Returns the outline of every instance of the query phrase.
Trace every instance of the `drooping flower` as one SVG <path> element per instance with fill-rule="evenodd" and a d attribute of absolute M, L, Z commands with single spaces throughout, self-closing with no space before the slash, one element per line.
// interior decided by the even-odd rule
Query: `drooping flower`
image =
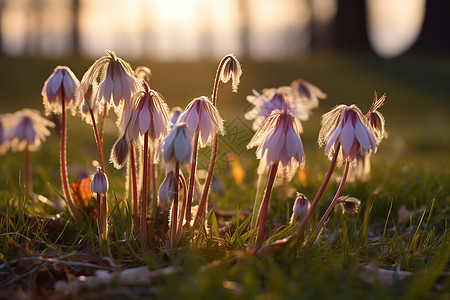
<path fill-rule="evenodd" d="M 143 66 L 138 66 L 135 70 L 134 74 L 137 79 L 139 80 L 143 80 L 150 84 L 150 80 L 152 75 L 150 68 Z"/>
<path fill-rule="evenodd" d="M 252 90 L 254 95 L 247 95 L 247 101 L 254 105 L 254 108 L 246 113 L 244 117 L 249 120 L 254 120 L 252 126 L 253 130 L 257 130 L 265 119 L 276 109 L 284 110 L 287 102 L 289 112 L 298 120 L 298 126 L 300 134 L 302 130 L 300 121 L 309 120 L 310 110 L 304 103 L 294 101 L 292 94 L 292 89 L 289 87 L 282 87 L 278 88 L 264 89 L 261 95 L 256 90 Z"/>
<path fill-rule="evenodd" d="M 96 95 L 98 90 L 98 86 L 96 82 L 85 84 L 80 86 L 78 90 L 78 94 L 79 102 L 81 103 L 80 108 L 80 114 L 82 118 L 87 124 L 91 125 L 93 124 L 91 115 L 89 114 L 91 110 L 95 119 L 97 119 L 98 115 L 102 110 L 103 106 L 100 106 L 96 99 Z"/>
<path fill-rule="evenodd" d="M 188 134 L 186 124 L 182 123 L 177 123 L 172 129 L 168 135 L 164 138 L 162 143 L 163 155 L 165 162 L 172 162 L 177 161 L 181 164 L 187 163 L 190 161 L 192 153 L 192 147 L 191 140 Z"/>
<path fill-rule="evenodd" d="M 361 202 L 361 201 L 353 197 L 343 196 L 341 197 L 339 197 L 337 201 L 338 205 L 342 206 L 343 210 L 342 209 L 342 213 L 354 214 L 358 212 Z"/>
<path fill-rule="evenodd" d="M 132 101 L 132 113 L 128 129 L 129 136 L 134 140 L 138 139 L 139 134 L 144 135 L 147 131 L 151 140 L 156 140 L 165 136 L 170 126 L 170 121 L 168 115 L 168 108 L 163 98 L 155 91 L 150 89 L 147 84 L 147 83 L 143 82 L 144 90 L 135 95 Z"/>
<path fill-rule="evenodd" d="M 180 116 L 183 112 L 183 111 L 184 110 L 179 107 L 173 107 L 170 112 L 169 114 L 169 118 L 171 122 L 171 126 L 172 126 L 177 123 L 178 120 Z"/>
<path fill-rule="evenodd" d="M 348 106 L 344 105 L 339 105 L 327 113 L 322 116 L 321 125 L 318 142 L 320 146 L 326 145 L 324 153 L 331 159 L 335 151 L 340 151 L 339 153 L 341 160 L 353 161 L 357 155 L 358 151 L 364 154 L 369 152 L 369 150 L 376 152 L 377 148 L 377 143 L 372 133 L 367 127 L 366 119 L 357 106 L 353 105 Z"/>
<path fill-rule="evenodd" d="M 133 75 L 134 73 L 130 65 L 122 59 L 117 57 L 114 52 L 106 50 L 107 55 L 100 58 L 92 65 L 83 77 L 81 84 L 86 85 L 90 84 L 98 80 L 99 86 L 98 85 L 97 101 L 105 101 L 110 104 L 112 98 L 112 102 L 117 109 L 122 101 L 129 102 L 131 98 L 139 89 L 139 85 L 137 80 Z"/>
<path fill-rule="evenodd" d="M 131 147 L 130 142 L 126 136 L 127 135 L 124 135 L 116 141 L 112 148 L 110 158 L 110 162 L 113 163 L 114 167 L 117 169 L 121 169 L 125 163 L 129 153 Z"/>
<path fill-rule="evenodd" d="M 319 99 L 324 99 L 328 96 L 321 91 L 318 87 L 302 79 L 298 79 L 293 81 L 290 86 L 292 90 L 295 102 L 303 103 L 310 109 L 319 107 Z"/>
<path fill-rule="evenodd" d="M 96 173 L 94 175 L 90 185 L 92 194 L 102 195 L 106 195 L 107 192 L 109 187 L 109 183 L 106 175 L 102 172 L 100 168 L 98 168 Z"/>
<path fill-rule="evenodd" d="M 79 85 L 79 81 L 72 71 L 67 66 L 57 66 L 49 77 L 45 82 L 41 93 L 43 97 L 43 102 L 46 114 L 54 113 L 59 114 L 61 113 L 62 106 L 62 101 L 64 101 L 65 108 L 71 110 L 73 115 L 79 103 L 76 94 Z"/>
<path fill-rule="evenodd" d="M 190 102 L 183 113 L 179 116 L 179 122 L 186 123 L 188 129 L 191 136 L 198 130 L 200 131 L 200 144 L 203 148 L 207 143 L 211 141 L 214 136 L 216 131 L 221 134 L 224 134 L 223 120 L 220 115 L 217 109 L 207 97 L 203 96 L 194 99 Z"/>
<path fill-rule="evenodd" d="M 293 206 L 293 212 L 290 220 L 290 224 L 294 224 L 306 218 L 310 208 L 310 203 L 306 197 L 306 196 L 300 193 L 299 192 Z"/>
<path fill-rule="evenodd" d="M 383 105 L 387 94 L 383 94 L 378 100 L 377 95 L 375 91 L 373 103 L 371 107 L 366 115 L 368 121 L 368 125 L 372 132 L 378 144 L 380 143 L 382 139 L 386 137 L 385 126 L 385 120 L 381 113 L 376 110 Z"/>
<path fill-rule="evenodd" d="M 172 169 L 166 173 L 166 176 L 160 186 L 158 191 L 159 203 L 160 206 L 169 207 L 173 201 L 175 192 L 174 191 L 175 173 Z"/>
<path fill-rule="evenodd" d="M 55 127 L 54 123 L 42 117 L 39 111 L 30 109 L 24 109 L 15 113 L 9 118 L 10 126 L 11 126 L 6 135 L 10 143 L 12 150 L 17 151 L 23 151 L 27 146 L 30 151 L 37 150 L 41 144 L 41 142 L 46 140 L 46 137 L 50 135 L 50 132 L 47 127 Z"/>
<path fill-rule="evenodd" d="M 231 78 L 232 80 L 232 91 L 236 93 L 240 82 L 240 77 L 242 74 L 242 69 L 240 64 L 236 57 L 231 54 L 224 57 L 223 61 L 223 66 L 220 70 L 220 80 L 225 83 L 227 83 Z"/>
<path fill-rule="evenodd" d="M 258 172 L 261 174 L 268 167 L 277 162 L 281 162 L 282 167 L 280 168 L 279 175 L 286 177 L 290 180 L 299 166 L 303 166 L 305 162 L 305 158 L 303 150 L 303 146 L 295 120 L 294 116 L 287 111 L 274 110 L 264 122 L 259 130 L 255 134 L 247 146 L 247 149 L 257 146 L 256 156 L 260 161 L 260 166 Z"/>

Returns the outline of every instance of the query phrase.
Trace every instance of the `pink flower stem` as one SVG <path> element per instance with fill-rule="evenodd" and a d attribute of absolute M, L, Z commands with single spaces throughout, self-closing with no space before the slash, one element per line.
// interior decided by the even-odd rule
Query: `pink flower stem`
<path fill-rule="evenodd" d="M 154 159 L 156 152 L 157 147 L 156 145 L 151 149 L 150 153 L 150 157 L 149 161 L 150 167 L 149 166 L 150 174 L 150 178 L 152 189 L 152 220 L 156 220 L 158 210 L 157 195 L 157 191 L 156 182 L 157 178 L 156 169 L 156 164 L 154 163 Z"/>
<path fill-rule="evenodd" d="M 194 230 L 199 228 L 200 223 L 204 218 L 206 214 L 205 212 L 207 200 L 212 179 L 213 172 L 216 158 L 217 154 L 218 136 L 218 135 L 217 131 L 216 131 L 213 144 L 210 162 L 206 179 L 204 185 L 201 198 L 196 216 L 194 221 L 193 228 Z"/>
<path fill-rule="evenodd" d="M 61 96 L 62 100 L 61 103 L 62 117 L 60 134 L 61 134 L 60 160 L 60 169 L 63 188 L 66 199 L 72 213 L 77 220 L 81 222 L 84 218 L 75 205 L 71 195 L 68 180 L 66 160 L 66 120 L 64 94 L 64 89 L 62 86 L 61 91 L 62 95 Z"/>
<path fill-rule="evenodd" d="M 143 156 L 144 154 L 143 169 L 143 174 L 141 202 L 140 228 L 140 235 L 141 249 L 146 250 L 148 245 L 147 238 L 147 228 L 146 224 L 147 208 L 147 196 L 148 174 L 149 170 L 148 169 L 149 147 L 148 134 L 148 130 L 144 135 L 144 149 Z"/>
<path fill-rule="evenodd" d="M 104 162 L 102 148 L 102 142 L 100 137 L 98 131 L 94 115 L 92 109 L 89 110 L 93 125 L 94 133 L 96 141 L 98 151 L 99 155 L 100 163 L 102 172 L 105 173 Z"/>
<path fill-rule="evenodd" d="M 334 154 L 328 171 L 313 201 L 306 217 L 306 218 L 303 219 L 295 233 L 295 235 L 300 235 L 303 231 L 308 223 L 311 217 L 313 212 L 319 201 L 331 177 L 333 171 L 336 164 L 337 158 L 340 148 L 340 143 L 334 153 Z"/>
<path fill-rule="evenodd" d="M 183 199 L 181 212 L 176 236 L 176 240 L 177 242 L 180 240 L 182 232 L 183 224 L 185 213 L 187 213 L 186 209 L 187 203 L 186 182 L 182 175 L 180 173 L 178 176 L 180 181 L 181 181 L 183 188 Z"/>
<path fill-rule="evenodd" d="M 219 84 L 220 78 L 220 74 L 225 63 L 230 57 L 233 57 L 230 55 L 226 55 L 221 61 L 219 64 L 216 74 L 214 84 L 212 98 L 212 104 L 216 106 L 217 97 Z"/>
<path fill-rule="evenodd" d="M 99 238 L 101 242 L 103 239 L 103 228 L 102 223 L 103 223 L 101 215 L 101 194 L 98 194 L 97 192 L 97 222 L 99 234 Z"/>
<path fill-rule="evenodd" d="M 349 168 L 349 161 L 347 161 L 344 172 L 343 177 L 341 181 L 337 191 L 330 205 L 316 227 L 312 236 L 311 237 L 313 241 L 317 235 L 318 235 L 326 220 L 327 220 L 338 201 L 338 198 L 341 192 L 347 177 Z"/>
<path fill-rule="evenodd" d="M 196 176 L 197 154 L 198 150 L 199 128 L 197 128 L 193 140 L 193 147 L 191 165 L 189 180 L 189 185 L 187 197 L 186 208 L 186 226 L 188 230 L 190 227 L 191 214 L 191 210 L 193 195 Z"/>
<path fill-rule="evenodd" d="M 31 164 L 30 153 L 29 149 L 29 145 L 27 142 L 25 149 L 25 186 L 28 193 L 30 197 L 30 200 L 33 201 L 34 199 L 32 188 L 32 183 Z"/>
<path fill-rule="evenodd" d="M 267 186 L 265 192 L 264 197 L 259 216 L 258 223 L 258 232 L 256 244 L 256 250 L 260 249 L 262 245 L 264 239 L 265 227 L 267 219 L 268 207 L 270 196 L 272 191 L 276 176 L 278 168 L 279 162 L 277 162 L 272 164 L 271 169 L 268 180 Z"/>
<path fill-rule="evenodd" d="M 170 239 L 171 245 L 172 247 L 176 246 L 177 241 L 176 240 L 177 227 L 178 219 L 178 197 L 179 192 L 178 190 L 179 180 L 178 176 L 179 172 L 179 163 L 177 160 L 175 163 L 175 172 L 176 176 L 174 178 L 174 197 L 172 207 L 171 218 L 170 235 Z"/>
<path fill-rule="evenodd" d="M 137 182 L 136 174 L 137 174 L 136 170 L 135 151 L 134 143 L 133 141 L 131 142 L 130 157 L 131 172 L 132 186 L 132 193 L 133 203 L 132 207 L 133 215 L 133 223 L 135 228 L 137 228 L 138 224 L 139 217 L 138 204 Z"/>
<path fill-rule="evenodd" d="M 94 134 L 96 141 L 100 161 L 101 171 L 105 174 L 104 160 L 103 156 L 102 147 L 102 141 L 99 135 L 94 115 L 92 109 L 89 109 L 90 114 L 91 118 L 93 124 Z M 97 216 L 102 218 L 103 230 L 105 231 L 102 231 L 103 237 L 106 237 L 107 219 L 107 206 L 106 195 L 102 195 L 102 198 L 103 208 L 101 212 L 99 210 Z"/>
<path fill-rule="evenodd" d="M 100 128 L 100 144 L 103 145 L 103 140 L 104 124 L 107 112 L 107 103 L 105 100 L 104 102 L 103 112 L 102 116 Z"/>

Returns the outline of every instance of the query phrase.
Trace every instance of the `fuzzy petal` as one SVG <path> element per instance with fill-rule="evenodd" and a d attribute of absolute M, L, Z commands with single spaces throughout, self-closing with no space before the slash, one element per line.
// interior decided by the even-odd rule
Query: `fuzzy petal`
<path fill-rule="evenodd" d="M 147 105 L 144 104 L 139 114 L 139 127 L 142 134 L 143 132 L 143 134 L 149 130 L 150 121 L 150 113 Z"/>
<path fill-rule="evenodd" d="M 109 103 L 110 102 L 113 86 L 113 82 L 111 76 L 108 74 L 104 82 L 103 81 L 104 87 L 104 97 L 105 101 Z"/>
<path fill-rule="evenodd" d="M 350 121 L 347 121 L 342 129 L 342 131 L 340 137 L 340 142 L 342 146 L 342 148 L 345 152 L 349 152 L 352 146 L 355 136 L 354 128 Z"/>
<path fill-rule="evenodd" d="M 72 98 L 73 96 L 76 85 L 75 83 L 68 73 L 66 73 L 63 78 L 63 82 L 65 94 L 67 98 Z"/>
<path fill-rule="evenodd" d="M 53 77 L 49 80 L 48 84 L 51 84 L 51 93 L 54 94 L 57 92 L 61 85 L 61 83 L 63 79 L 63 72 L 60 68 L 59 70 L 57 70 Z"/>
<path fill-rule="evenodd" d="M 355 135 L 361 145 L 365 150 L 369 150 L 370 146 L 370 143 L 367 130 L 363 127 L 365 127 L 360 120 L 357 120 L 355 127 Z"/>
<path fill-rule="evenodd" d="M 119 105 L 121 99 L 121 95 L 122 85 L 120 76 L 119 76 L 116 71 L 113 81 L 113 96 L 114 102 L 116 106 L 120 106 Z"/>
<path fill-rule="evenodd" d="M 325 148 L 324 153 L 326 156 L 330 150 L 332 146 L 335 142 L 339 136 L 339 135 L 341 132 L 341 128 L 339 127 L 333 131 Z"/>

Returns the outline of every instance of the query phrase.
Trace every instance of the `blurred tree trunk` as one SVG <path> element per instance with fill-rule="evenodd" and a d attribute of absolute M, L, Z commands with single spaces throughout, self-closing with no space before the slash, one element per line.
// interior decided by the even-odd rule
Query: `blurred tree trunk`
<path fill-rule="evenodd" d="M 80 46 L 79 22 L 80 16 L 80 0 L 72 0 L 72 5 L 71 9 L 72 15 L 72 30 L 71 34 L 72 44 L 72 50 L 75 55 L 79 55 L 81 51 Z"/>
<path fill-rule="evenodd" d="M 26 21 L 27 22 L 26 27 L 27 29 L 26 34 L 26 38 L 24 46 L 24 52 L 29 55 L 33 56 L 40 55 L 42 51 L 41 47 L 42 39 L 42 24 L 44 0 L 29 0 L 25 9 Z"/>
<path fill-rule="evenodd" d="M 343 50 L 372 51 L 368 40 L 367 31 L 367 25 L 366 6 L 364 0 L 342 0 L 338 2 L 337 15 L 335 20 L 334 33 L 334 45 L 336 49 Z"/>
<path fill-rule="evenodd" d="M 248 57 L 251 55 L 250 50 L 251 52 L 250 39 L 250 24 L 249 26 L 250 20 L 250 9 L 251 11 L 249 0 L 238 0 L 238 7 L 240 11 L 240 17 L 241 21 L 240 28 L 240 44 L 241 52 L 240 56 L 243 57 Z"/>

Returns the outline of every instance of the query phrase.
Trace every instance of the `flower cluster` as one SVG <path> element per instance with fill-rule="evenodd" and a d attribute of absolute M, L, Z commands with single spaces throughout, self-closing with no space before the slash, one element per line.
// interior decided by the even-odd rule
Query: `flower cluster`
<path fill-rule="evenodd" d="M 103 137 L 105 120 L 109 109 L 113 108 L 117 116 L 118 137 L 111 150 L 110 161 L 117 170 L 127 165 L 125 187 L 132 211 L 133 230 L 139 230 L 141 248 L 146 251 L 149 241 L 147 228 L 162 212 L 169 224 L 168 244 L 174 248 L 178 245 L 185 230 L 202 233 L 201 227 L 207 220 L 208 202 L 217 154 L 219 135 L 225 135 L 224 122 L 217 105 L 219 84 L 230 82 L 232 91 L 236 93 L 242 73 L 241 65 L 234 55 L 227 55 L 219 62 L 211 97 L 197 96 L 183 109 L 176 107 L 170 113 L 165 98 L 149 84 L 153 74 L 148 67 L 138 66 L 135 70 L 112 51 L 106 51 L 106 55 L 95 61 L 82 77 L 81 84 L 69 67 L 57 66 L 45 82 L 42 91 L 43 102 L 46 114 L 61 114 L 61 179 L 64 195 L 75 220 L 85 221 L 72 197 L 76 190 L 69 188 L 66 153 L 66 110 L 80 113 L 84 121 L 92 125 L 100 162 L 90 182 L 90 195 L 82 197 L 96 197 L 96 218 L 102 251 L 108 252 L 108 205 L 107 197 L 111 196 L 106 167 L 103 158 Z M 300 136 L 303 132 L 302 122 L 307 121 L 321 100 L 327 97 L 318 87 L 302 79 L 296 79 L 288 86 L 264 89 L 247 96 L 247 100 L 254 107 L 244 115 L 252 124 L 255 134 L 247 145 L 248 149 L 256 147 L 256 157 L 259 161 L 257 194 L 252 218 L 248 232 L 248 250 L 257 251 L 263 246 L 271 193 L 280 177 L 280 198 L 288 200 L 292 194 L 287 188 L 299 168 L 306 175 L 304 146 Z M 295 238 L 307 228 L 312 240 L 321 232 L 326 220 L 337 205 L 341 205 L 347 213 L 356 213 L 360 204 L 358 199 L 350 197 L 339 197 L 349 174 L 366 174 L 370 168 L 369 156 L 376 152 L 381 141 L 386 137 L 384 117 L 378 111 L 385 101 L 385 94 L 380 98 L 375 94 L 372 105 L 365 116 L 356 105 L 339 105 L 322 115 L 318 142 L 331 161 L 330 167 L 312 202 L 303 193 L 297 193 L 288 230 Z M 29 162 L 29 152 L 37 149 L 50 133 L 48 128 L 56 125 L 41 117 L 38 111 L 26 109 L 14 114 L 0 116 L 0 154 L 7 148 L 18 151 L 25 150 L 25 161 Z M 335 197 L 313 231 L 311 217 L 338 163 L 346 163 Z M 210 162 L 201 185 L 198 180 L 197 167 L 198 149 L 211 145 Z M 237 155 L 227 154 L 233 165 L 232 171 L 236 184 L 245 185 L 245 170 Z M 31 197 L 31 169 L 26 167 L 26 186 Z M 198 208 L 194 209 L 191 204 L 198 199 Z M 164 180 L 158 180 L 158 174 L 165 174 Z M 267 181 L 265 191 L 263 184 Z"/>

